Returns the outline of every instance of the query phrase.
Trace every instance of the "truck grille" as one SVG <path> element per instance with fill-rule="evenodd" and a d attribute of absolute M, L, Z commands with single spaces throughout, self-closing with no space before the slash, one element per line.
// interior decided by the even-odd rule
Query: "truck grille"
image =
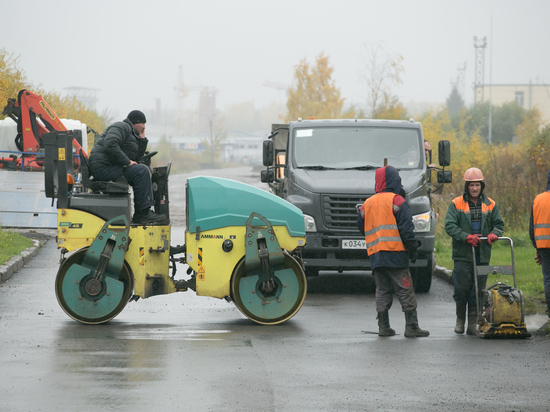
<path fill-rule="evenodd" d="M 362 205 L 366 199 L 366 197 L 359 196 L 323 195 L 323 210 L 324 220 L 327 228 L 351 232 L 356 235 L 358 231 L 356 224 L 357 218 L 358 216 L 357 205 Z"/>

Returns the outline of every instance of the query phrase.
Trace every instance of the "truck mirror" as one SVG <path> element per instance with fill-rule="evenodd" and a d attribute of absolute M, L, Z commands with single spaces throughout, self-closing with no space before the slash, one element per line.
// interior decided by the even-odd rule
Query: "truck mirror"
<path fill-rule="evenodd" d="M 263 141 L 263 165 L 267 167 L 273 165 L 274 151 L 273 141 L 271 140 L 267 140 Z"/>
<path fill-rule="evenodd" d="M 451 161 L 450 142 L 447 140 L 441 140 L 443 141 L 439 141 L 438 145 L 439 163 L 442 167 L 450 165 Z"/>
<path fill-rule="evenodd" d="M 262 170 L 261 173 L 261 182 L 264 183 L 270 183 L 274 182 L 275 178 L 275 175 L 273 170 Z"/>
<path fill-rule="evenodd" d="M 452 172 L 450 171 L 444 170 L 446 171 L 438 171 L 437 174 L 437 178 L 438 184 L 452 183 Z"/>

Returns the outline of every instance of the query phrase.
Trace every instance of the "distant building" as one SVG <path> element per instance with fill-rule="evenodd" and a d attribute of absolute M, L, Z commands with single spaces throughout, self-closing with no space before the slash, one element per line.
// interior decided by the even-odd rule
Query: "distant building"
<path fill-rule="evenodd" d="M 97 102 L 98 102 L 97 93 L 99 89 L 84 87 L 67 87 L 63 89 L 66 90 L 67 95 L 71 97 L 73 96 L 77 98 L 75 99 L 88 108 L 95 110 Z"/>
<path fill-rule="evenodd" d="M 486 85 L 475 85 L 474 95 L 476 99 L 475 103 L 488 102 L 490 97 L 492 105 L 498 106 L 508 102 L 515 101 L 521 107 L 527 110 L 537 108 L 541 114 L 542 120 L 544 124 L 550 124 L 550 86 L 542 84 L 530 84 L 516 84 L 504 85 L 500 84 Z"/>
<path fill-rule="evenodd" d="M 254 165 L 262 162 L 262 143 L 265 138 L 258 135 L 254 135 L 232 131 L 229 131 L 225 139 L 221 143 L 220 161 L 230 163 L 249 164 Z M 206 148 L 202 143 L 209 138 L 204 135 L 202 136 L 172 136 L 167 139 L 176 149 L 196 154 L 203 152 Z M 154 148 L 161 139 L 153 134 L 152 136 L 148 136 L 151 148 Z"/>

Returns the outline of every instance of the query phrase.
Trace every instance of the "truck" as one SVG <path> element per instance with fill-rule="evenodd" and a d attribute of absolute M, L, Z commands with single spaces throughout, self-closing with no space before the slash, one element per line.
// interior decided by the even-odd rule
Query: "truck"
<path fill-rule="evenodd" d="M 437 168 L 437 181 L 441 186 L 434 188 L 431 181 L 431 151 L 426 159 L 424 152 L 424 141 L 421 123 L 412 120 L 332 119 L 300 119 L 285 124 L 273 124 L 271 134 L 263 143 L 263 164 L 267 168 L 261 171 L 261 181 L 268 184 L 273 193 L 296 206 L 303 212 L 307 240 L 302 252 L 307 277 L 317 276 L 320 270 L 343 272 L 348 271 L 367 271 L 371 269 L 364 238 L 359 231 L 356 224 L 359 210 L 365 200 L 375 194 L 375 170 L 388 164 L 399 170 L 405 192 L 404 196 L 412 212 L 415 233 L 420 244 L 416 261 L 409 264 L 416 292 L 426 292 L 430 291 L 435 263 L 434 249 L 435 239 L 434 233 L 436 214 L 432 207 L 432 193 L 441 189 L 442 185 L 452 181 L 452 173 L 444 168 L 450 165 L 450 143 L 444 139 L 438 143 L 439 168 Z"/>

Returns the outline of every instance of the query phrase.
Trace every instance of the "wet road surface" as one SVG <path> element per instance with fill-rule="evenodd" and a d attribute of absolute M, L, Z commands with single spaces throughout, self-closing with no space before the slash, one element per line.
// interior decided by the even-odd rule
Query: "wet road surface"
<path fill-rule="evenodd" d="M 103 325 L 82 325 L 68 318 L 56 302 L 53 282 L 60 262 L 54 239 L 50 239 L 33 261 L 0 286 L 0 411 L 66 411 L 127 410 L 252 411 L 542 411 L 549 410 L 550 342 L 547 337 L 535 336 L 526 340 L 485 340 L 475 337 L 454 334 L 454 309 L 451 286 L 434 278 L 432 292 L 418 295 L 420 326 L 432 334 L 426 338 L 407 338 L 403 337 L 404 317 L 397 301 L 390 311 L 390 322 L 399 335 L 384 339 L 368 332 L 377 332 L 373 279 L 363 273 L 344 275 L 326 272 L 310 280 L 305 304 L 295 317 L 280 326 L 259 326 L 246 319 L 235 306 L 222 300 L 196 296 L 192 291 L 131 302 L 113 321 Z M 183 238 L 183 226 L 175 226 L 172 244 Z"/>

